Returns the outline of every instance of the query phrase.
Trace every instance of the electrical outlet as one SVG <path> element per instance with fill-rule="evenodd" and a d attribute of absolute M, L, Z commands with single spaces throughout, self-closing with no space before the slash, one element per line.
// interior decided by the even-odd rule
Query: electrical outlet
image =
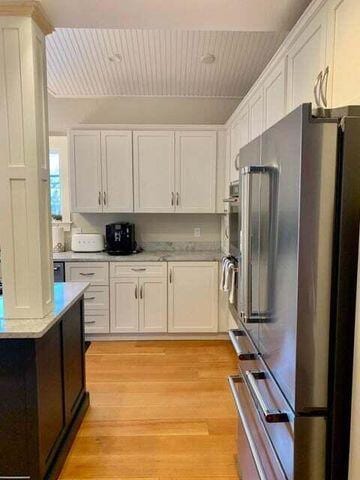
<path fill-rule="evenodd" d="M 195 238 L 199 238 L 201 235 L 201 231 L 200 227 L 195 227 L 194 230 L 194 236 Z"/>

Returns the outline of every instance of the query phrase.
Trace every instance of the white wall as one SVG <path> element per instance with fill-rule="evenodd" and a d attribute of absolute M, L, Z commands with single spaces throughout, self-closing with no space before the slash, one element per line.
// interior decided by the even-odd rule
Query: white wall
<path fill-rule="evenodd" d="M 156 97 L 113 97 L 91 98 L 57 98 L 49 95 L 49 128 L 50 134 L 57 134 L 66 133 L 67 129 L 83 124 L 189 124 L 224 124 L 239 103 L 239 99 L 214 98 Z"/>
<path fill-rule="evenodd" d="M 140 245 L 144 242 L 217 242 L 220 247 L 220 215 L 212 214 L 104 214 L 77 214 L 72 214 L 73 226 L 80 227 L 84 233 L 105 233 L 105 225 L 112 222 L 127 221 L 135 223 L 136 231 L 136 240 Z M 201 237 L 194 237 L 194 227 L 200 227 L 201 231 Z"/>

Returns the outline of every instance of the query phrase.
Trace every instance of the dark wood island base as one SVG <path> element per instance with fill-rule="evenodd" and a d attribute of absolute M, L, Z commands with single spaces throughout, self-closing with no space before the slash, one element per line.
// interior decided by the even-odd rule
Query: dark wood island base
<path fill-rule="evenodd" d="M 83 310 L 83 294 L 58 316 L 56 320 L 42 336 L 37 338 L 1 338 L 0 343 L 0 478 L 39 480 L 52 480 L 58 477 L 79 427 L 89 405 L 89 397 L 85 385 L 85 352 Z"/>

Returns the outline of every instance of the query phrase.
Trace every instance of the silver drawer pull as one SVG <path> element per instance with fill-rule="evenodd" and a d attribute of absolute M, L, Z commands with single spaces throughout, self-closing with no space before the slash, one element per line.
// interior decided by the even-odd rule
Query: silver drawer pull
<path fill-rule="evenodd" d="M 236 383 L 242 383 L 244 379 L 240 376 L 229 376 L 228 380 L 233 397 L 235 404 L 237 410 L 239 415 L 247 438 L 253 459 L 258 473 L 261 480 L 267 480 L 261 461 L 259 454 L 258 454 L 255 442 L 252 437 L 251 430 L 247 422 L 246 415 L 242 407 L 238 396 L 236 387 Z"/>
<path fill-rule="evenodd" d="M 289 418 L 287 413 L 276 410 L 272 410 L 268 408 L 263 398 L 257 385 L 257 380 L 261 380 L 266 379 L 266 373 L 259 371 L 246 371 L 245 373 L 244 380 L 248 387 L 250 392 L 259 406 L 267 423 L 281 423 L 288 422 Z"/>
<path fill-rule="evenodd" d="M 229 330 L 229 332 L 228 333 L 233 346 L 236 353 L 239 359 L 244 361 L 257 359 L 258 356 L 257 353 L 245 351 L 242 350 L 237 340 L 237 337 L 246 336 L 245 332 L 242 330 Z"/>
<path fill-rule="evenodd" d="M 97 298 L 94 296 L 90 296 L 92 297 L 84 297 L 84 300 L 94 300 Z"/>
<path fill-rule="evenodd" d="M 239 198 L 237 197 L 229 197 L 231 198 L 227 198 L 223 199 L 223 202 L 226 203 L 230 203 L 239 204 L 240 202 Z"/>
<path fill-rule="evenodd" d="M 145 268 L 131 268 L 132 271 L 137 272 L 142 272 L 148 270 Z"/>
<path fill-rule="evenodd" d="M 82 272 L 78 273 L 82 276 L 92 276 L 96 274 L 93 272 L 86 273 Z"/>
<path fill-rule="evenodd" d="M 94 324 L 97 322 L 94 320 L 90 320 L 92 321 L 86 321 L 83 323 L 88 324 Z"/>

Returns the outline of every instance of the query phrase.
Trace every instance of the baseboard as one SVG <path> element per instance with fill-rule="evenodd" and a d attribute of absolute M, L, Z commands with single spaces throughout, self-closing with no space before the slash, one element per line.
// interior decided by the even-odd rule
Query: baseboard
<path fill-rule="evenodd" d="M 223 340 L 229 338 L 227 332 L 222 333 L 206 334 L 202 333 L 196 334 L 192 333 L 186 334 L 170 334 L 166 333 L 162 334 L 104 334 L 86 334 L 86 341 L 135 341 L 158 340 Z"/>

